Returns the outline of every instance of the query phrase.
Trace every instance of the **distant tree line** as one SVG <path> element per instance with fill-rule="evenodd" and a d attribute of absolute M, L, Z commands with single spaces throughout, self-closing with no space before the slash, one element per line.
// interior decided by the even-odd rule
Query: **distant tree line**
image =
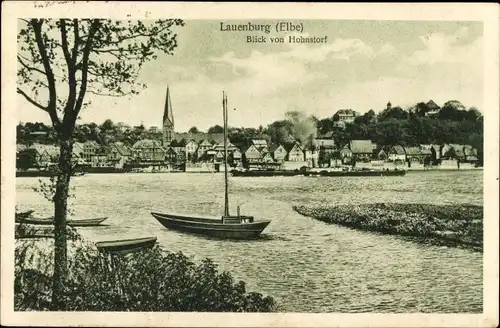
<path fill-rule="evenodd" d="M 397 106 L 384 109 L 377 114 L 371 110 L 355 118 L 354 123 L 339 124 L 339 118 L 335 115 L 329 118 L 319 119 L 313 116 L 297 119 L 298 112 L 293 112 L 284 119 L 275 121 L 265 127 L 261 126 L 257 128 L 229 127 L 228 132 L 230 141 L 237 146 L 244 146 L 249 145 L 251 139 L 258 138 L 264 139 L 271 143 L 280 144 L 290 141 L 290 137 L 302 139 L 312 136 L 329 134 L 335 141 L 337 145 L 343 145 L 351 140 L 360 139 L 369 139 L 379 145 L 390 146 L 398 144 L 405 146 L 424 144 L 468 144 L 476 148 L 482 158 L 483 138 L 483 115 L 474 107 L 467 109 L 458 101 L 453 100 L 445 103 L 441 109 L 434 115 L 427 115 L 431 110 L 426 103 L 421 102 L 408 109 L 403 109 Z M 141 125 L 123 128 L 121 123 L 116 124 L 107 118 L 102 124 L 90 123 L 77 125 L 74 134 L 75 141 L 82 142 L 89 140 L 94 140 L 101 143 L 120 142 L 130 146 L 139 140 L 146 139 L 162 140 L 162 133 L 158 130 L 150 130 Z M 17 137 L 18 143 L 29 144 L 36 142 L 47 144 L 55 143 L 53 128 L 42 123 L 26 123 L 17 125 Z M 297 129 L 300 120 L 312 121 L 316 127 L 315 131 Z M 211 134 L 223 132 L 223 127 L 218 124 L 209 128 L 207 132 Z M 193 126 L 188 132 L 192 133 L 199 133 L 198 128 Z"/>

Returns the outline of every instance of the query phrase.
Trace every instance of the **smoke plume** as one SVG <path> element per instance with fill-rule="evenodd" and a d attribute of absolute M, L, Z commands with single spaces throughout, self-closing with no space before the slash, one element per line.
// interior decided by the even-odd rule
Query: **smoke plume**
<path fill-rule="evenodd" d="M 295 139 L 299 141 L 302 147 L 310 147 L 313 143 L 314 139 L 316 138 L 317 132 L 316 122 L 305 114 L 304 112 L 298 111 L 290 111 L 286 113 L 286 119 L 292 123 L 292 135 Z"/>

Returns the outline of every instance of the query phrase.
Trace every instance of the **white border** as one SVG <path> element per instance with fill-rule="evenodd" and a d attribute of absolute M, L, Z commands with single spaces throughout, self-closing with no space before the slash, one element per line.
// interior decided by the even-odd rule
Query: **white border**
<path fill-rule="evenodd" d="M 190 3 L 173 2 L 169 3 L 153 2 L 78 2 L 74 3 L 36 2 L 47 7 L 36 6 L 34 1 L 10 1 L 2 3 L 2 33 L 1 184 L 2 218 L 1 223 L 1 325 L 73 326 L 77 325 L 109 327 L 133 326 L 220 327 L 357 327 L 361 326 L 380 327 L 494 327 L 498 325 L 498 249 L 498 211 L 499 102 L 499 6 L 495 4 L 443 4 L 405 4 L 371 3 L 353 4 L 271 3 Z M 13 154 L 15 150 L 16 102 L 16 19 L 20 17 L 94 17 L 121 19 L 125 18 L 152 19 L 166 17 L 189 19 L 352 19 L 379 20 L 467 20 L 484 21 L 484 77 L 485 146 L 484 195 L 485 218 L 484 225 L 484 314 L 311 314 L 289 313 L 266 314 L 170 313 L 125 313 L 93 312 L 53 313 L 13 312 L 13 260 L 14 228 L 15 180 L 15 162 Z"/>

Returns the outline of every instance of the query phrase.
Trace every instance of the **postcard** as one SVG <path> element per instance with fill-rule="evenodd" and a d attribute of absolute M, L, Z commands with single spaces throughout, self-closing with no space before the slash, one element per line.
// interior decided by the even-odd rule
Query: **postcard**
<path fill-rule="evenodd" d="M 498 211 L 499 33 L 497 4 L 241 3 L 10 1 L 3 3 L 2 24 L 2 265 L 1 324 L 16 326 L 213 327 L 492 327 L 498 326 Z"/>

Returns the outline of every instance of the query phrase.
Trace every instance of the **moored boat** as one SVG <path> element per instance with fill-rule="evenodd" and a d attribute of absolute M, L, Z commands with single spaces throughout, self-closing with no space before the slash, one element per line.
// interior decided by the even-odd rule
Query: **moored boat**
<path fill-rule="evenodd" d="M 68 219 L 66 225 L 73 227 L 96 226 L 100 224 L 108 218 L 106 216 L 101 218 L 83 219 Z M 47 218 L 25 218 L 17 220 L 18 223 L 32 224 L 37 225 L 54 225 L 54 217 L 49 217 Z"/>
<path fill-rule="evenodd" d="M 268 225 L 271 221 L 270 220 L 254 222 L 253 216 L 223 216 L 219 218 L 199 217 L 174 214 L 165 214 L 154 212 L 150 212 L 164 227 L 178 231 L 205 235 L 218 238 L 239 239 L 247 239 L 258 238 L 262 232 Z"/>
<path fill-rule="evenodd" d="M 263 177 L 286 176 L 291 176 L 304 175 L 304 172 L 297 170 L 249 170 L 245 171 L 233 170 L 234 171 L 231 171 L 233 177 Z"/>
<path fill-rule="evenodd" d="M 128 253 L 145 249 L 152 248 L 156 243 L 158 237 L 147 237 L 145 238 L 127 239 L 108 241 L 97 242 L 96 246 L 99 251 L 107 253 L 115 253 L 113 254 L 122 253 Z"/>
<path fill-rule="evenodd" d="M 195 215 L 191 216 L 166 213 L 150 212 L 164 227 L 183 232 L 194 233 L 214 237 L 232 239 L 250 239 L 259 237 L 262 232 L 269 224 L 270 220 L 254 222 L 254 216 L 248 216 L 240 215 L 240 209 L 238 205 L 236 216 L 229 214 L 228 169 L 227 161 L 228 157 L 227 142 L 228 142 L 227 121 L 228 116 L 227 109 L 227 98 L 224 92 L 222 104 L 223 108 L 224 132 L 224 180 L 225 184 L 224 201 L 224 215 L 220 218 L 212 218 Z"/>
<path fill-rule="evenodd" d="M 370 170 L 348 171 L 329 171 L 323 170 L 325 171 L 314 172 L 316 171 L 308 171 L 303 174 L 306 176 L 314 176 L 337 177 L 361 177 L 382 176 L 406 176 L 406 170 L 395 170 L 391 171 L 387 170 Z"/>
<path fill-rule="evenodd" d="M 34 212 L 34 210 L 27 210 L 29 211 L 20 212 L 15 214 L 15 218 L 16 222 L 18 220 L 27 218 L 31 216 Z"/>

